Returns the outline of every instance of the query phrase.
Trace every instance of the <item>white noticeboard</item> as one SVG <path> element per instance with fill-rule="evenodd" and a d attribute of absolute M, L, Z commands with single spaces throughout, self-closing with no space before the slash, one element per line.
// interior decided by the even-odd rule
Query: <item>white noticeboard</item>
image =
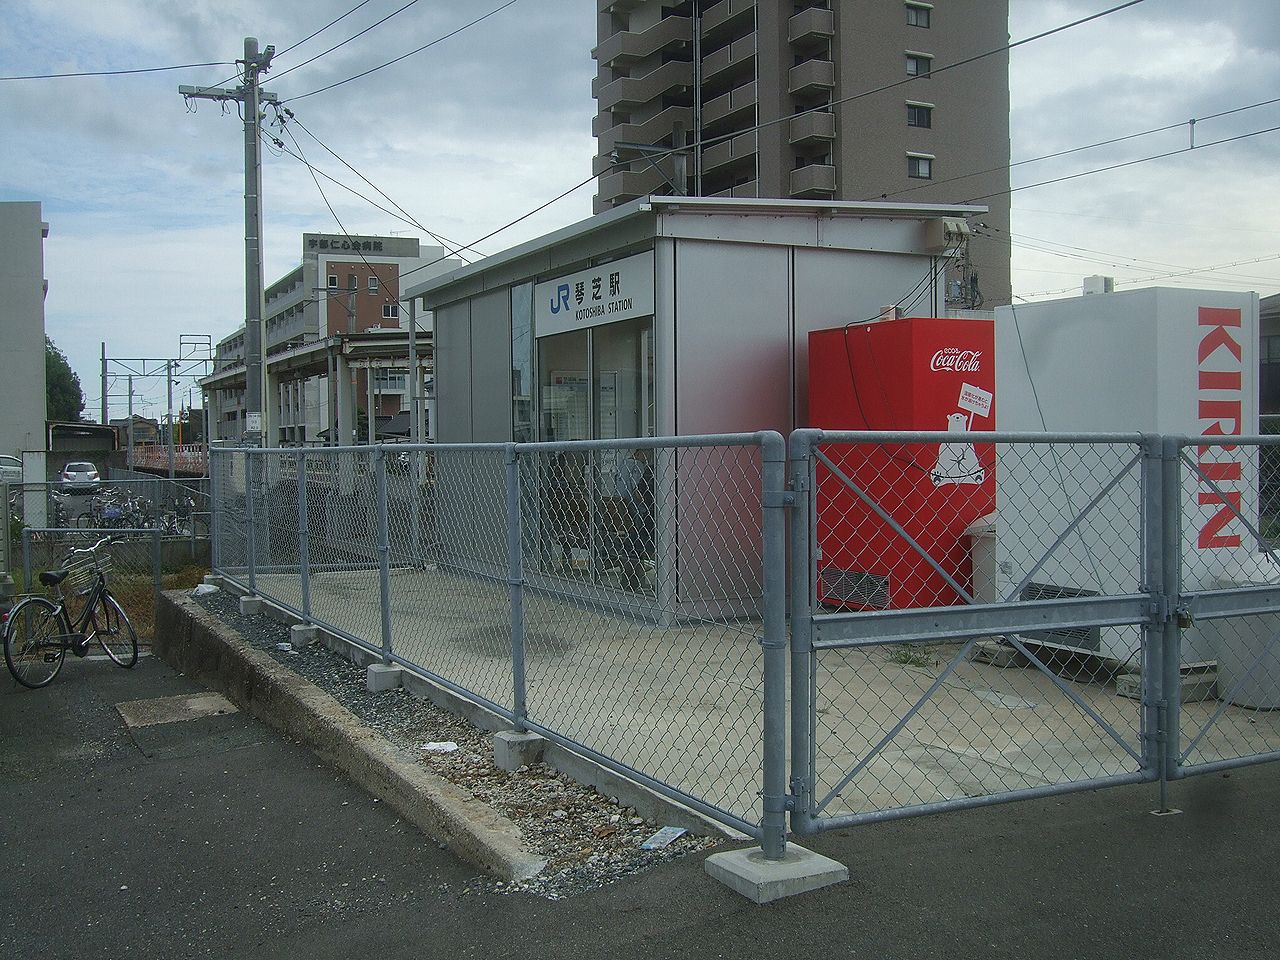
<path fill-rule="evenodd" d="M 254 433 L 261 432 L 262 428 L 262 417 L 261 413 L 246 413 L 245 418 L 245 432 Z"/>
<path fill-rule="evenodd" d="M 958 407 L 962 410 L 985 418 L 990 416 L 993 399 L 993 393 L 966 382 L 962 384 L 962 388 L 957 403 Z"/>

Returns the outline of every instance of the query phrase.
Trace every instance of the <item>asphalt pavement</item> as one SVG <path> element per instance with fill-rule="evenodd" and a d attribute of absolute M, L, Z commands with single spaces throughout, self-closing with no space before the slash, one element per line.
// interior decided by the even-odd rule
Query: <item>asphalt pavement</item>
<path fill-rule="evenodd" d="M 1153 817 L 1154 787 L 1122 788 L 847 830 L 807 844 L 850 865 L 850 883 L 761 908 L 711 881 L 697 856 L 558 901 L 502 893 L 296 744 L 238 712 L 128 728 L 115 704 L 198 692 L 201 688 L 147 657 L 129 672 L 101 661 L 69 662 L 49 689 L 27 692 L 0 678 L 0 957 L 298 958 L 377 957 L 743 957 L 775 952 L 801 956 L 995 958 L 1275 957 L 1280 934 L 1275 895 L 1280 888 L 1280 769 L 1265 765 L 1173 785 L 1179 816 Z"/>

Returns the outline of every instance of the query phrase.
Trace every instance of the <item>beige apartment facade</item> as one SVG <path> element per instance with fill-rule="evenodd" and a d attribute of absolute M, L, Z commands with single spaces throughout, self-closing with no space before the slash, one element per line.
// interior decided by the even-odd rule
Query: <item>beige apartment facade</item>
<path fill-rule="evenodd" d="M 1009 99 L 1007 51 L 952 68 L 938 69 L 1000 48 L 1008 42 L 1008 0 L 682 0 L 597 0 L 597 76 L 592 87 L 598 108 L 593 129 L 599 143 L 593 171 L 598 176 L 597 213 L 647 194 L 949 203 L 980 202 L 991 211 L 972 223 L 973 239 L 948 268 L 947 301 L 953 307 L 988 307 L 1009 302 Z"/>

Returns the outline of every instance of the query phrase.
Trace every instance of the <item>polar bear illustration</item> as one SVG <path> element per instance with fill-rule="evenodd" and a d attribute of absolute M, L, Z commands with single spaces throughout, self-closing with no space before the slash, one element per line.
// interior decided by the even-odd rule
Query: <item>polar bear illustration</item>
<path fill-rule="evenodd" d="M 985 478 L 985 473 L 978 460 L 974 446 L 970 443 L 958 442 L 945 442 L 940 444 L 937 462 L 930 475 L 935 486 L 941 486 L 945 484 L 981 484 Z M 968 420 L 964 413 L 958 412 L 947 416 L 947 433 L 966 432 Z"/>

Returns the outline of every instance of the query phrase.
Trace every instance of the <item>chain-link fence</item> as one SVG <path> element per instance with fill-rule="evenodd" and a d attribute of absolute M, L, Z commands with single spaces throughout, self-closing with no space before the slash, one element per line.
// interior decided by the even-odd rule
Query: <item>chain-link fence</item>
<path fill-rule="evenodd" d="M 785 709 L 782 671 L 768 699 L 762 672 L 767 649 L 784 658 L 784 534 L 780 498 L 785 466 L 782 437 L 764 434 L 666 440 L 213 451 L 214 560 L 218 571 L 310 622 L 429 677 L 509 718 L 517 729 L 536 730 L 743 830 L 761 833 L 762 738 L 768 725 L 778 750 L 772 767 L 775 835 L 781 838 Z M 765 509 L 766 458 L 776 487 L 772 511 Z"/>
<path fill-rule="evenodd" d="M 1185 439 L 1159 436 L 962 433 L 834 433 L 801 429 L 790 437 L 790 469 L 777 434 L 582 442 L 215 451 L 212 468 L 215 565 L 225 576 L 374 653 L 424 674 L 475 702 L 761 839 L 773 856 L 783 848 L 785 810 L 796 832 L 1126 782 L 1157 781 L 1280 755 L 1280 565 L 1270 546 L 1280 523 L 1280 438 Z M 790 657 L 785 634 L 790 577 Z"/>
<path fill-rule="evenodd" d="M 190 588 L 200 581 L 207 568 L 192 564 L 179 543 L 166 541 L 157 529 L 132 529 L 24 528 L 21 533 L 21 544 L 16 554 L 13 575 L 18 594 L 46 592 L 39 582 L 40 572 L 65 568 L 69 551 L 89 547 L 110 536 L 112 542 L 99 553 L 109 558 L 108 586 L 128 615 L 144 645 L 149 645 L 154 635 L 156 594 L 161 590 Z"/>
<path fill-rule="evenodd" d="M 206 543 L 209 536 L 210 501 L 207 482 L 199 480 L 175 480 L 138 474 L 106 480 L 76 483 L 51 482 L 6 484 L 11 527 L 103 529 L 156 529 L 166 538 L 189 540 L 194 546 Z"/>

